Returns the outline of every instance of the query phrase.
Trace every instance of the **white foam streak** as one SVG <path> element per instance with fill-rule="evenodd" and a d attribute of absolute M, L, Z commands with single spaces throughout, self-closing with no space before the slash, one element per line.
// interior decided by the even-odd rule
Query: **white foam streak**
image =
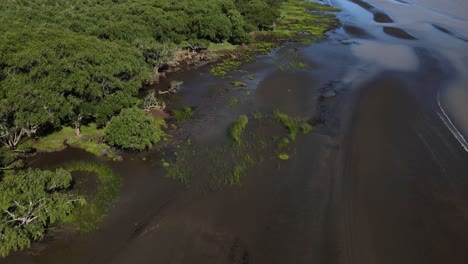
<path fill-rule="evenodd" d="M 437 101 L 439 108 L 441 111 L 441 113 L 437 113 L 446 126 L 451 132 L 467 153 L 468 151 L 468 143 L 464 137 L 456 127 L 446 113 L 443 108 L 440 101 L 440 91 L 439 89 L 437 97 Z"/>

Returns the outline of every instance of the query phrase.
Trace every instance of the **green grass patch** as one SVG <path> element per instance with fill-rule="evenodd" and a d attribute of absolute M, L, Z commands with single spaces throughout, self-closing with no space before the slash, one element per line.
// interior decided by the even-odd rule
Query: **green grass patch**
<path fill-rule="evenodd" d="M 234 81 L 236 82 L 231 82 L 229 83 L 236 87 L 246 87 L 247 85 L 246 83 L 238 81 Z"/>
<path fill-rule="evenodd" d="M 57 151 L 61 150 L 67 146 L 64 143 L 67 139 L 76 137 L 75 131 L 73 128 L 69 127 L 65 127 L 61 130 L 36 140 L 32 143 L 32 147 L 41 152 L 50 152 Z"/>
<path fill-rule="evenodd" d="M 70 127 L 63 127 L 61 130 L 44 137 L 32 142 L 32 147 L 40 152 L 50 152 L 62 150 L 66 147 L 65 143 L 71 146 L 82 149 L 95 155 L 99 156 L 103 154 L 108 152 L 109 146 L 103 142 L 104 133 L 104 129 L 98 129 L 95 124 L 91 124 L 88 126 L 81 126 L 81 135 L 77 137 L 74 129 Z M 112 155 L 108 155 L 108 157 L 112 158 Z"/>
<path fill-rule="evenodd" d="M 226 76 L 227 74 L 228 73 L 238 68 L 241 64 L 241 62 L 230 59 L 227 59 L 219 63 L 215 66 L 211 68 L 210 73 L 215 76 Z"/>
<path fill-rule="evenodd" d="M 245 115 L 241 115 L 238 119 L 237 121 L 232 124 L 231 125 L 229 129 L 229 136 L 235 143 L 240 144 L 241 142 L 241 137 L 244 130 L 248 123 L 248 117 Z"/>
<path fill-rule="evenodd" d="M 275 111 L 273 116 L 276 120 L 280 121 L 289 132 L 289 133 L 288 137 L 283 139 L 280 144 L 280 146 L 283 146 L 288 144 L 293 141 L 295 141 L 299 132 L 306 134 L 312 131 L 312 126 L 305 121 L 302 121 L 298 119 L 292 118 L 285 114 L 279 111 Z"/>
<path fill-rule="evenodd" d="M 87 140 L 79 140 L 74 143 L 70 143 L 70 145 L 84 150 L 97 156 L 101 156 L 105 151 L 109 149 L 109 146 L 106 144 L 93 139 L 89 139 Z M 109 156 L 108 157 L 112 159 L 112 158 L 113 157 Z"/>
<path fill-rule="evenodd" d="M 173 112 L 174 119 L 178 122 L 183 122 L 192 119 L 194 113 L 193 112 L 192 108 L 188 106 L 185 106 L 180 109 L 175 110 L 171 111 Z"/>
<path fill-rule="evenodd" d="M 110 205 L 118 196 L 120 188 L 120 178 L 113 172 L 111 168 L 105 165 L 91 162 L 79 161 L 68 163 L 62 166 L 64 169 L 70 172 L 80 171 L 94 173 L 96 174 L 98 181 L 98 190 L 96 194 L 87 199 L 86 205 L 77 207 L 66 219 L 66 221 L 72 224 L 77 230 L 84 232 L 88 232 L 94 230 L 98 224 L 102 221 L 105 216 Z"/>
<path fill-rule="evenodd" d="M 225 42 L 221 43 L 210 43 L 210 44 L 207 49 L 209 51 L 214 51 L 229 50 L 233 50 L 237 48 L 237 45 L 234 45 L 228 42 Z"/>

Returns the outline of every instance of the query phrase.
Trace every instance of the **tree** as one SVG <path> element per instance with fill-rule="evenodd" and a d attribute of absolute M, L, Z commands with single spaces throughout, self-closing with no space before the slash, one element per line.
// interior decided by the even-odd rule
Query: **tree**
<path fill-rule="evenodd" d="M 25 84 L 19 89 L 17 85 L 20 78 L 15 79 L 9 78 L 3 84 L 2 89 L 5 89 L 6 95 L 4 98 L 0 98 L 0 142 L 5 146 L 15 149 L 24 138 L 34 136 L 38 129 L 45 124 L 58 124 L 60 119 L 63 100 L 59 97 L 55 95 L 53 91 L 44 90 Z"/>
<path fill-rule="evenodd" d="M 235 10 L 229 10 L 228 13 L 228 17 L 231 22 L 232 28 L 231 30 L 232 34 L 229 39 L 230 42 L 235 43 L 249 43 L 251 39 L 250 35 L 246 32 L 247 28 L 246 24 L 243 17 L 239 11 Z"/>
<path fill-rule="evenodd" d="M 23 161 L 19 158 L 17 154 L 10 149 L 9 149 L 5 147 L 0 147 L 0 171 L 5 170 L 18 169 L 23 167 L 24 165 Z"/>
<path fill-rule="evenodd" d="M 32 241 L 43 238 L 47 225 L 63 220 L 65 216 L 71 212 L 77 203 L 83 205 L 85 202 L 84 198 L 65 192 L 70 186 L 72 178 L 69 172 L 59 168 L 55 171 L 44 171 L 37 169 L 28 169 L 30 170 L 20 172 L 16 175 L 6 176 L 0 183 L 0 256 L 6 256 L 9 252 L 29 247 Z"/>
<path fill-rule="evenodd" d="M 157 120 L 144 114 L 139 108 L 129 108 L 121 111 L 119 115 L 113 118 L 105 130 L 105 140 L 110 144 L 124 149 L 143 150 L 152 147 L 152 145 L 160 140 L 164 133 L 161 129 L 160 125 L 164 124 L 164 120 Z"/>

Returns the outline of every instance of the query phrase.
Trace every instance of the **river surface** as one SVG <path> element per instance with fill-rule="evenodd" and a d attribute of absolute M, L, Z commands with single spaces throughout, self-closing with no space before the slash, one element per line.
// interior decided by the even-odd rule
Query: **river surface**
<path fill-rule="evenodd" d="M 122 178 L 122 191 L 98 230 L 85 234 L 71 234 L 65 231 L 56 231 L 30 249 L 1 260 L 0 263 L 260 263 L 320 263 L 393 264 L 468 263 L 468 68 L 468 2 L 460 0 L 375 0 L 369 1 L 325 0 L 344 10 L 338 15 L 344 26 L 330 33 L 329 39 L 313 44 L 288 44 L 242 67 L 243 72 L 234 72 L 231 80 L 210 76 L 208 67 L 174 73 L 168 78 L 184 81 L 181 94 L 175 97 L 170 107 L 187 104 L 196 108 L 196 116 L 177 131 L 177 137 L 190 138 L 194 146 L 213 148 L 229 144 L 226 134 L 228 126 L 240 115 L 258 111 L 266 115 L 276 110 L 313 122 L 315 126 L 311 134 L 299 137 L 289 148 L 290 160 L 280 162 L 274 152 L 242 177 L 240 186 L 214 190 L 207 188 L 204 170 L 212 165 L 208 158 L 197 165 L 190 188 L 166 177 L 160 160 L 165 156 L 160 151 L 125 155 L 123 163 L 98 159 L 82 151 L 70 148 L 61 152 L 36 155 L 29 165 L 45 168 L 73 160 L 94 160 L 109 164 Z M 267 122 L 250 120 L 248 125 L 253 133 L 272 139 L 278 129 Z M 298 59 L 308 67 L 283 71 L 278 69 Z M 247 81 L 247 88 L 233 88 L 228 81 Z M 254 75 L 253 80 L 246 79 L 245 75 Z"/>

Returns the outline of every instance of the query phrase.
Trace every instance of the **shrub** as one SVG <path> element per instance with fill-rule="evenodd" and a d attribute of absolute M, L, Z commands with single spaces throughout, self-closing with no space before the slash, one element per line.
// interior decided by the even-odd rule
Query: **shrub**
<path fill-rule="evenodd" d="M 164 133 L 160 126 L 165 122 L 162 120 L 157 120 L 150 117 L 145 114 L 140 110 L 136 108 L 129 108 L 121 111 L 119 115 L 113 118 L 105 130 L 105 140 L 110 144 L 124 149 L 143 150 L 152 147 L 153 144 L 159 141 L 161 137 Z"/>

